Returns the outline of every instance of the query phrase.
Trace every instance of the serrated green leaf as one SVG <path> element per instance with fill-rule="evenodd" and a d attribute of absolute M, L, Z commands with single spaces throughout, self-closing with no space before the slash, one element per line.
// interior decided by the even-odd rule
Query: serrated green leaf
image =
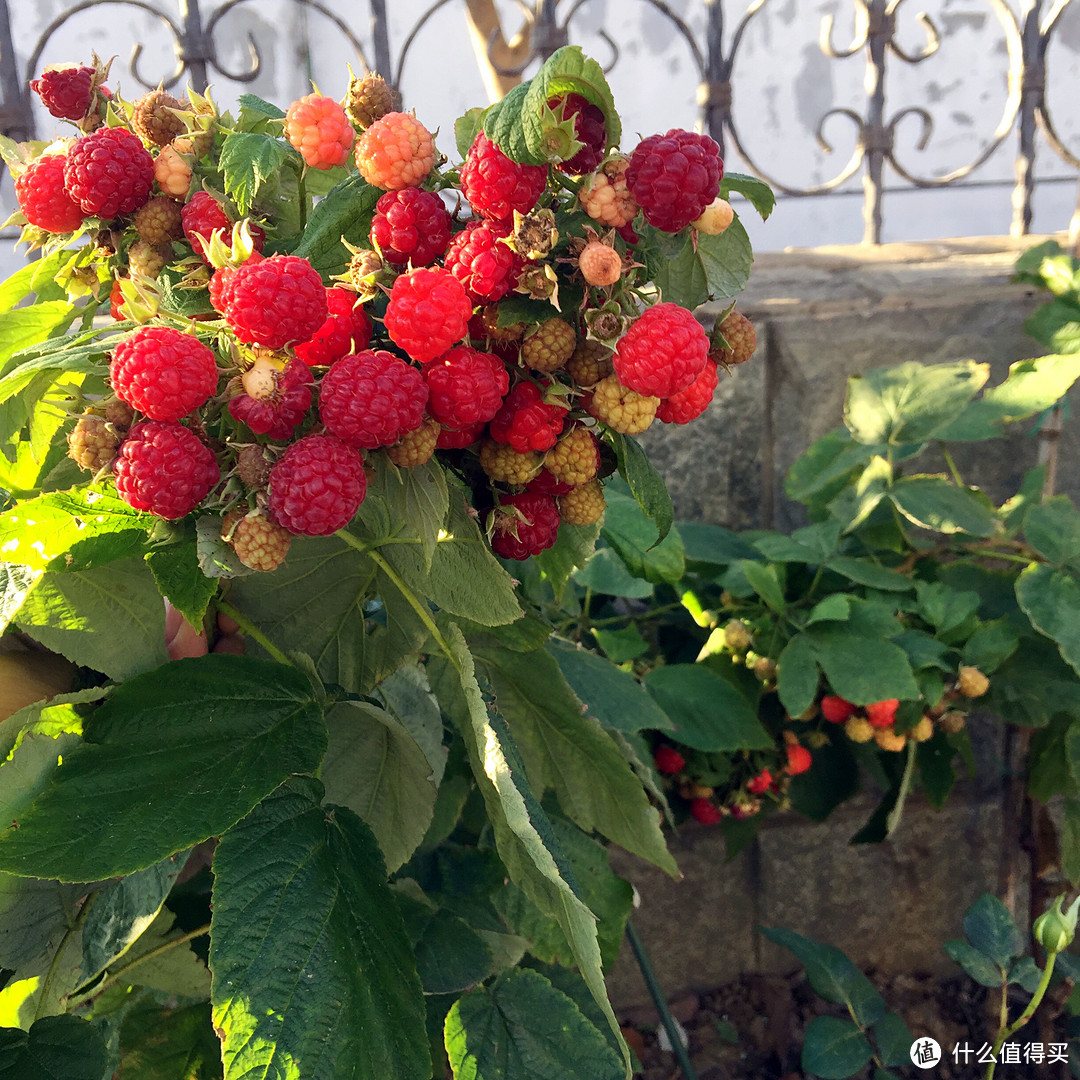
<path fill-rule="evenodd" d="M 1019 639 L 1013 627 L 1004 618 L 982 625 L 969 637 L 962 650 L 961 657 L 963 665 L 975 666 L 988 676 L 998 669 L 1019 647 Z"/>
<path fill-rule="evenodd" d="M 211 982 L 210 974 L 204 962 L 193 950 L 189 943 L 172 944 L 185 935 L 177 923 L 176 916 L 166 908 L 162 908 L 148 929 L 132 943 L 129 949 L 115 965 L 115 973 L 121 985 L 143 987 L 174 997 L 208 1000 L 210 996 Z"/>
<path fill-rule="evenodd" d="M 767 220 L 775 206 L 775 195 L 768 184 L 756 177 L 744 174 L 725 171 L 721 181 L 720 193 L 723 198 L 729 198 L 731 192 L 736 192 L 744 196 L 754 207 L 761 216 L 763 221 Z"/>
<path fill-rule="evenodd" d="M 1024 323 L 1024 328 L 1028 335 L 1052 352 L 1058 354 L 1073 354 L 1080 351 L 1080 304 L 1075 296 L 1057 298 L 1039 307 Z"/>
<path fill-rule="evenodd" d="M 894 1012 L 888 1012 L 874 1024 L 872 1030 L 883 1064 L 892 1067 L 903 1067 L 911 1063 L 911 1050 L 915 1040 L 910 1029 L 902 1017 Z"/>
<path fill-rule="evenodd" d="M 240 108 L 260 113 L 267 117 L 274 119 L 284 119 L 286 115 L 279 107 L 254 94 L 242 94 L 237 98 Z"/>
<path fill-rule="evenodd" d="M 234 132 L 227 135 L 221 147 L 219 164 L 224 180 L 226 192 L 235 202 L 241 215 L 247 215 L 262 185 L 281 169 L 289 156 L 289 148 L 279 139 L 269 135 L 250 132 Z"/>
<path fill-rule="evenodd" d="M 674 519 L 674 512 L 666 483 L 649 460 L 641 446 L 633 437 L 609 431 L 607 435 L 617 455 L 620 473 L 643 512 L 656 523 L 658 534 L 653 546 L 663 542 L 671 529 Z M 606 494 L 610 497 L 614 493 L 609 490 Z"/>
<path fill-rule="evenodd" d="M 955 962 L 976 982 L 983 986 L 994 988 L 1001 987 L 1003 980 L 1002 970 L 992 959 L 966 941 L 955 939 L 946 942 L 943 948 L 946 954 Z"/>
<path fill-rule="evenodd" d="M 556 603 L 561 603 L 566 584 L 577 569 L 590 565 L 602 527 L 602 522 L 586 526 L 560 525 L 555 544 L 534 557 L 546 580 L 551 586 Z"/>
<path fill-rule="evenodd" d="M 291 773 L 315 769 L 327 745 L 322 710 L 307 678 L 292 668 L 244 657 L 213 654 L 177 661 L 118 686 L 85 724 L 85 740 L 62 750 L 63 765 L 53 767 L 42 789 L 21 791 L 4 784 L 2 821 L 19 823 L 0 834 L 0 870 L 23 875 L 86 882 L 137 871 L 173 853 L 224 831 Z"/>
<path fill-rule="evenodd" d="M 361 820 L 347 808 L 321 804 L 322 788 L 316 780 L 294 777 L 263 801 L 221 838 L 214 859 L 215 882 L 210 957 L 214 1025 L 221 1033 L 225 1080 L 238 1080 L 282 1068 L 308 1080 L 379 1080 L 391 1076 L 405 1080 L 429 1080 L 431 1065 L 425 1032 L 425 1008 L 412 950 L 374 838 Z"/>
<path fill-rule="evenodd" d="M 743 560 L 740 565 L 743 573 L 752 588 L 774 612 L 783 612 L 785 604 L 783 589 L 775 566 L 747 560 Z"/>
<path fill-rule="evenodd" d="M 479 106 L 470 109 L 460 117 L 456 119 L 454 124 L 455 142 L 459 157 L 464 160 L 478 132 L 482 130 L 487 109 Z"/>
<path fill-rule="evenodd" d="M 53 300 L 36 303 L 31 306 L 6 311 L 0 315 L 0 376 L 0 401 L 6 400 L 26 383 L 22 376 L 23 366 L 12 362 L 20 351 L 55 335 L 70 326 L 78 312 L 65 300 Z"/>
<path fill-rule="evenodd" d="M 686 570 L 681 539 L 677 531 L 671 530 L 658 542 L 655 526 L 635 500 L 613 489 L 605 493 L 606 505 L 602 535 L 621 558 L 633 575 L 654 583 L 678 583 Z"/>
<path fill-rule="evenodd" d="M 971 590 L 960 590 L 952 588 L 940 582 L 917 582 L 917 591 L 918 613 L 928 623 L 936 629 L 939 634 L 944 635 L 960 626 L 976 613 L 981 602 L 978 594 Z"/>
<path fill-rule="evenodd" d="M 198 561 L 197 542 L 191 539 L 152 550 L 145 557 L 160 592 L 189 623 L 196 627 L 201 626 L 210 602 L 217 590 L 218 580 L 203 574 Z"/>
<path fill-rule="evenodd" d="M 1018 603 L 1036 630 L 1050 638 L 1057 644 L 1062 657 L 1076 672 L 1080 672 L 1080 579 L 1071 574 L 1040 564 L 1033 564 L 1022 571 L 1016 582 L 1016 592 Z"/>
<path fill-rule="evenodd" d="M 790 467 L 784 481 L 785 492 L 794 500 L 811 506 L 824 492 L 824 503 L 836 494 L 838 489 L 858 471 L 866 466 L 874 455 L 880 453 L 883 448 L 879 446 L 869 446 L 854 442 L 846 428 L 838 428 L 828 433 L 814 442 Z"/>
<path fill-rule="evenodd" d="M 85 886 L 63 884 L 54 880 L 41 880 L 0 874 L 0 967 L 13 971 L 45 972 L 61 939 L 68 930 L 68 913 L 76 908 Z"/>
<path fill-rule="evenodd" d="M 34 293 L 36 303 L 52 302 L 66 298 L 66 291 L 52 280 L 65 265 L 73 261 L 71 249 L 61 248 L 39 259 L 28 263 L 0 284 L 0 313 L 6 313 L 18 307 L 25 298 Z"/>
<path fill-rule="evenodd" d="M 916 525 L 947 534 L 962 532 L 981 537 L 993 536 L 998 524 L 993 504 L 985 494 L 974 488 L 958 487 L 944 477 L 922 475 L 902 477 L 896 480 L 888 494 L 901 513 Z"/>
<path fill-rule="evenodd" d="M 0 1075 L 6 1080 L 102 1080 L 108 1065 L 107 1047 L 94 1026 L 85 1020 L 67 1015 L 45 1017 L 36 1021 L 28 1031 L 9 1028 L 0 1028 Z"/>
<path fill-rule="evenodd" d="M 590 631 L 597 644 L 610 663 L 618 665 L 639 658 L 649 650 L 649 644 L 634 624 L 622 629 L 607 629 L 595 628 Z M 583 692 L 575 686 L 575 690 L 581 698 Z M 566 666 L 561 665 L 566 675 Z M 568 681 L 574 682 L 568 674 Z"/>
<path fill-rule="evenodd" d="M 825 564 L 826 568 L 838 573 L 852 581 L 870 588 L 887 591 L 901 592 L 910 590 L 913 586 L 912 581 L 905 576 L 880 565 L 868 558 L 860 558 L 838 555 L 827 560 Z"/>
<path fill-rule="evenodd" d="M 1072 564 L 1080 568 L 1080 513 L 1067 496 L 1058 495 L 1032 505 L 1025 515 L 1023 528 L 1025 537 L 1030 545 L 1056 567 Z"/>
<path fill-rule="evenodd" d="M 323 277 L 343 272 L 348 264 L 351 255 L 342 242 L 343 238 L 358 247 L 367 247 L 370 242 L 370 229 L 376 203 L 383 192 L 369 184 L 358 176 L 352 176 L 331 190 L 313 209 L 302 237 L 292 254 L 308 259 Z"/>
<path fill-rule="evenodd" d="M 131 1011 L 125 1015 L 120 1027 L 119 1042 L 119 1064 L 112 1080 L 221 1080 L 220 1044 L 213 1030 L 209 1003 L 171 1009 L 160 1006 L 150 998 L 134 1004 Z"/>
<path fill-rule="evenodd" d="M 41 577 L 40 573 L 20 564 L 0 563 L 0 635 L 4 632 L 23 604 L 27 595 Z"/>
<path fill-rule="evenodd" d="M 749 279 L 753 261 L 753 254 L 749 238 L 737 214 L 732 223 L 724 232 L 718 235 L 697 234 L 696 256 L 704 271 L 708 300 L 723 300 L 736 296 L 743 291 Z"/>
<path fill-rule="evenodd" d="M 391 538 L 401 541 L 414 536 L 419 540 L 429 571 L 439 537 L 447 518 L 451 498 L 443 469 L 435 460 L 410 468 L 398 469 L 380 455 L 372 461 L 373 476 L 369 480 L 367 493 L 357 516 L 369 538 L 380 541 Z"/>
<path fill-rule="evenodd" d="M 904 650 L 892 642 L 869 639 L 846 629 L 816 625 L 803 632 L 811 638 L 816 658 L 833 692 L 854 704 L 863 705 L 890 698 L 902 700 L 917 698 L 919 693 L 908 657 Z"/>
<path fill-rule="evenodd" d="M 486 110 L 483 120 L 483 132 L 510 159 L 520 164 L 539 166 L 547 163 L 546 152 L 538 155 L 530 150 L 523 128 L 521 116 L 524 102 L 529 90 L 529 82 L 525 81 L 515 86 L 500 100 Z"/>
<path fill-rule="evenodd" d="M 855 1024 L 850 1021 L 827 1016 L 817 1016 L 812 1019 L 806 1029 L 801 1060 L 804 1069 L 821 1080 L 845 1080 L 859 1072 L 873 1056 L 872 1048 L 865 1036 Z"/>
<path fill-rule="evenodd" d="M 810 638 L 803 634 L 797 634 L 790 639 L 777 660 L 777 690 L 781 703 L 791 716 L 800 716 L 813 704 L 816 697 L 819 679 L 814 650 Z"/>
<path fill-rule="evenodd" d="M 963 918 L 963 927 L 965 935 L 972 946 L 984 954 L 1003 971 L 1007 971 L 1012 961 L 1023 949 L 1023 939 L 1020 931 L 1004 903 L 996 897 L 988 893 L 982 895 L 968 908 Z"/>

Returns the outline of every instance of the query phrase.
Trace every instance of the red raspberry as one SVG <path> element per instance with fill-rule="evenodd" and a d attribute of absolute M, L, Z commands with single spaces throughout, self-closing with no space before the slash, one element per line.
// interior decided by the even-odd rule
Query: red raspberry
<path fill-rule="evenodd" d="M 63 155 L 45 155 L 35 160 L 15 180 L 15 192 L 21 211 L 30 224 L 51 233 L 63 233 L 72 232 L 80 226 L 86 216 L 81 206 L 70 197 L 65 186 L 65 169 L 67 158 Z"/>
<path fill-rule="evenodd" d="M 516 494 L 499 496 L 499 507 L 494 512 L 494 527 L 491 540 L 492 549 L 500 556 L 517 560 L 524 560 L 545 550 L 555 543 L 560 522 L 559 515 L 554 499 L 540 492 L 527 491 Z"/>
<path fill-rule="evenodd" d="M 435 153 L 433 138 L 421 122 L 410 113 L 392 112 L 386 114 L 366 129 L 356 142 L 355 157 L 361 176 L 370 184 L 388 191 L 420 185 L 433 168 Z"/>
<path fill-rule="evenodd" d="M 607 142 L 607 133 L 602 110 L 579 94 L 571 93 L 564 96 L 549 99 L 547 104 L 563 120 L 573 117 L 575 138 L 584 145 L 573 157 L 556 165 L 557 169 L 569 175 L 581 175 L 595 170 L 601 162 Z"/>
<path fill-rule="evenodd" d="M 723 813 L 712 801 L 706 798 L 693 798 L 690 803 L 690 812 L 692 817 L 702 825 L 715 825 L 723 820 Z"/>
<path fill-rule="evenodd" d="M 394 281 L 384 318 L 384 325 L 391 339 L 413 359 L 425 364 L 433 361 L 465 336 L 473 307 L 463 286 L 449 271 L 437 267 L 418 269 L 401 275 Z"/>
<path fill-rule="evenodd" d="M 680 425 L 686 424 L 700 416 L 711 404 L 718 382 L 718 371 L 716 365 L 707 363 L 691 384 L 682 390 L 661 401 L 656 414 L 657 418 L 665 423 Z"/>
<path fill-rule="evenodd" d="M 65 180 L 68 192 L 86 214 L 108 219 L 133 212 L 148 201 L 154 180 L 154 160 L 136 135 L 124 128 L 102 128 L 76 141 L 67 158 L 65 169 Z"/>
<path fill-rule="evenodd" d="M 806 748 L 797 744 L 790 744 L 786 747 L 787 759 L 787 770 L 790 776 L 794 776 L 805 772 L 811 767 L 812 759 L 810 751 Z"/>
<path fill-rule="evenodd" d="M 747 790 L 752 794 L 758 795 L 766 792 L 772 786 L 773 780 L 771 773 L 768 769 L 764 769 L 762 772 L 746 783 Z"/>
<path fill-rule="evenodd" d="M 69 66 L 46 69 L 40 77 L 29 82 L 30 88 L 39 95 L 43 103 L 51 115 L 57 118 L 75 121 L 81 120 L 89 111 L 93 94 L 94 69 L 86 66 Z"/>
<path fill-rule="evenodd" d="M 898 699 L 888 699 L 866 706 L 866 716 L 873 728 L 886 728 L 893 724 L 899 703 Z"/>
<path fill-rule="evenodd" d="M 120 278 L 115 278 L 111 287 L 109 296 L 110 310 L 110 314 L 113 319 L 117 321 L 122 321 L 126 319 L 126 315 L 122 308 L 125 299 L 122 290 Z"/>
<path fill-rule="evenodd" d="M 444 265 L 462 284 L 474 302 L 487 303 L 499 300 L 516 285 L 523 264 L 521 259 L 507 244 L 498 242 L 513 231 L 510 222 L 482 220 L 474 223 L 454 237 L 445 253 Z"/>
<path fill-rule="evenodd" d="M 168 327 L 143 326 L 120 341 L 113 351 L 110 367 L 110 381 L 113 388 L 123 400 L 152 420 L 167 421 L 178 420 L 203 404 L 216 391 L 218 375 L 214 353 L 193 336 Z"/>
<path fill-rule="evenodd" d="M 437 438 L 436 445 L 438 449 L 461 449 L 469 447 L 476 443 L 486 426 L 486 420 L 475 424 L 467 425 L 461 428 L 455 428 L 442 426 Z"/>
<path fill-rule="evenodd" d="M 181 215 L 183 233 L 196 253 L 206 260 L 207 246 L 215 230 L 221 230 L 223 242 L 231 246 L 232 222 L 219 202 L 206 191 L 198 191 L 182 208 Z"/>
<path fill-rule="evenodd" d="M 193 510 L 220 480 L 220 471 L 213 453 L 193 432 L 178 423 L 149 420 L 133 426 L 122 444 L 114 467 L 116 487 L 120 498 L 135 509 L 146 511 L 166 519 L 182 518 Z"/>
<path fill-rule="evenodd" d="M 665 302 L 645 310 L 619 341 L 613 358 L 615 372 L 623 386 L 644 396 L 667 398 L 689 386 L 704 368 L 708 358 L 709 338 L 690 311 L 674 303 Z"/>
<path fill-rule="evenodd" d="M 312 93 L 292 103 L 286 111 L 285 133 L 290 143 L 301 155 L 310 168 L 327 169 L 346 164 L 355 138 L 355 132 L 342 106 L 332 99 Z"/>
<path fill-rule="evenodd" d="M 531 481 L 529 485 L 530 490 L 537 490 L 555 497 L 564 496 L 573 490 L 574 485 L 558 479 L 547 467 L 541 469 Z"/>
<path fill-rule="evenodd" d="M 296 534 L 315 536 L 329 535 L 344 527 L 352 520 L 366 493 L 367 482 L 362 460 L 358 452 L 332 435 L 306 435 L 289 446 L 271 469 L 269 482 L 271 515 L 283 527 Z"/>
<path fill-rule="evenodd" d="M 328 366 L 350 353 L 361 351 L 367 347 L 371 339 L 372 327 L 354 292 L 343 288 L 336 287 L 326 289 L 326 296 L 328 315 L 324 323 L 309 340 L 293 347 L 295 354 L 309 366 Z"/>
<path fill-rule="evenodd" d="M 424 371 L 430 393 L 428 409 L 431 416 L 447 427 L 461 429 L 489 421 L 498 412 L 509 385 L 509 376 L 503 363 L 491 354 L 478 351 L 468 346 L 460 346 L 447 352 Z"/>
<path fill-rule="evenodd" d="M 300 360 L 290 360 L 280 372 L 273 369 L 268 388 L 257 396 L 245 392 L 229 399 L 228 410 L 234 419 L 245 424 L 254 434 L 268 435 L 271 439 L 286 439 L 291 437 L 296 428 L 304 419 L 312 400 L 311 386 L 313 379 L 309 368 Z"/>
<path fill-rule="evenodd" d="M 305 258 L 278 254 L 258 261 L 248 260 L 236 270 L 227 294 L 226 320 L 240 341 L 258 344 L 270 349 L 279 349 L 292 342 L 306 342 L 323 324 L 327 317 L 326 290 L 318 273 Z"/>
<path fill-rule="evenodd" d="M 844 723 L 856 710 L 857 706 L 836 695 L 826 695 L 821 702 L 821 713 L 828 722 L 839 724 Z"/>
<path fill-rule="evenodd" d="M 677 232 L 698 218 L 718 194 L 723 171 L 718 145 L 710 137 L 679 129 L 673 129 L 662 135 L 655 135 L 643 140 L 632 153 L 626 183 L 649 223 L 658 229 L 669 232 Z"/>
<path fill-rule="evenodd" d="M 461 186 L 467 200 L 474 210 L 484 217 L 492 219 L 510 219 L 515 209 L 524 215 L 532 210 L 544 189 L 547 181 L 547 167 L 514 163 L 480 130 L 476 136 L 460 170 Z"/>
<path fill-rule="evenodd" d="M 415 267 L 428 266 L 445 253 L 451 238 L 451 217 L 442 200 L 436 193 L 412 187 L 383 194 L 376 204 L 376 211 L 372 221 L 370 237 L 385 261 L 400 267 L 410 263 Z"/>
<path fill-rule="evenodd" d="M 682 771 L 686 764 L 685 758 L 673 747 L 666 745 L 661 745 L 654 751 L 654 762 L 658 771 L 666 775 L 674 775 Z"/>
<path fill-rule="evenodd" d="M 535 383 L 521 382 L 510 392 L 502 406 L 491 421 L 490 434 L 497 441 L 511 446 L 520 454 L 532 450 L 543 452 L 554 446 L 563 428 L 568 412 L 565 406 L 550 404 L 543 401 L 543 391 Z"/>
<path fill-rule="evenodd" d="M 329 433 L 359 449 L 393 445 L 406 433 L 422 425 L 429 390 L 420 371 L 389 352 L 367 350 L 345 357 L 334 364 L 323 378 L 320 390 L 319 414 Z"/>

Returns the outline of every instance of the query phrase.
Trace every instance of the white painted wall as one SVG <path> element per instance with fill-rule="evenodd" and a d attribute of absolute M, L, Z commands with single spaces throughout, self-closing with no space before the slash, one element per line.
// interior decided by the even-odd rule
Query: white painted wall
<path fill-rule="evenodd" d="M 742 143 L 761 167 L 792 187 L 822 184 L 838 173 L 854 148 L 854 124 L 834 116 L 824 128 L 836 152 L 822 154 L 813 134 L 821 118 L 832 106 L 863 110 L 864 56 L 832 61 L 822 54 L 817 42 L 823 15 L 836 16 L 835 43 L 840 48 L 850 43 L 855 24 L 853 0 L 769 0 L 747 26 L 736 65 L 734 110 Z M 994 132 L 1006 97 L 1006 41 L 988 0 L 926 0 L 921 8 L 902 6 L 898 38 L 907 51 L 917 52 L 926 39 L 916 14 L 925 9 L 943 33 L 939 54 L 914 67 L 893 57 L 887 83 L 889 117 L 910 105 L 928 108 L 936 123 L 928 148 L 916 150 L 920 122 L 911 115 L 898 128 L 897 155 L 911 171 L 927 177 L 941 176 L 975 158 Z M 620 54 L 609 76 L 623 119 L 627 149 L 643 134 L 695 124 L 698 75 L 687 42 L 648 0 L 588 0 L 573 17 L 570 38 L 605 64 L 614 54 L 598 33 L 602 27 L 616 40 Z M 223 69 L 235 73 L 248 68 L 248 34 L 257 43 L 263 66 L 254 81 L 244 85 L 218 73 L 211 77 L 216 100 L 227 106 L 245 89 L 283 105 L 309 90 L 310 69 L 303 42 L 312 40 L 311 68 L 321 91 L 339 97 L 348 81 L 345 65 L 353 56 L 347 40 L 324 16 L 288 0 L 250 0 L 232 9 L 219 23 L 215 37 Z M 463 110 L 485 101 L 459 0 L 450 0 L 424 24 L 405 58 L 401 81 L 407 103 L 430 128 L 440 128 L 440 148 L 453 154 L 452 122 Z M 1010 194 L 1016 134 L 971 178 L 978 186 L 942 191 L 894 191 L 885 196 L 885 240 L 1007 233 L 1011 216 Z M 173 40 L 161 21 L 142 9 L 113 2 L 75 15 L 51 38 L 41 63 L 85 60 L 93 48 L 102 56 L 118 55 L 111 84 L 129 97 L 142 92 L 125 67 L 135 42 L 143 44 L 140 71 L 150 79 L 173 71 Z M 836 197 L 783 199 L 768 224 L 745 215 L 755 246 L 761 250 L 860 241 L 862 234 L 861 180 L 856 175 Z M 1080 87 L 1080 2 L 1074 2 L 1062 19 L 1048 56 L 1051 106 L 1059 135 L 1080 156 L 1080 114 L 1075 105 Z M 1077 199 L 1077 176 L 1040 138 L 1038 173 L 1045 181 L 1036 192 L 1034 232 L 1066 228 Z M 15 44 L 23 63 L 44 28 L 71 6 L 62 0 L 10 0 Z M 392 52 L 396 57 L 429 0 L 388 0 Z M 363 0 L 321 0 L 350 23 L 368 48 L 371 39 Z M 702 42 L 705 17 L 704 0 L 667 0 Z M 511 0 L 497 0 L 508 33 L 518 28 L 521 10 Z M 727 0 L 729 39 L 744 2 Z M 40 108 L 37 125 L 41 135 L 56 131 L 56 122 Z M 178 21 L 178 0 L 154 0 L 162 12 Z M 729 146 L 728 168 L 746 172 L 746 166 Z M 9 181 L 0 196 L 5 217 L 12 203 Z M 908 188 L 895 173 L 886 173 L 889 186 Z M 209 18 L 219 0 L 201 0 Z M 7 249 L 0 260 L 11 265 Z"/>

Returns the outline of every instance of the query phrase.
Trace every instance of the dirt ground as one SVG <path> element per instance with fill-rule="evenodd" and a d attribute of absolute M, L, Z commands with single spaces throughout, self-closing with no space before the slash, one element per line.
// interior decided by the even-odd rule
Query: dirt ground
<path fill-rule="evenodd" d="M 789 977 L 748 975 L 710 992 L 685 995 L 669 1003 L 672 1013 L 688 1034 L 691 1061 L 700 1080 L 801 1080 L 808 1075 L 800 1066 L 804 1030 L 815 1016 L 827 1014 L 846 1018 L 846 1011 L 818 999 L 801 971 Z M 979 1047 L 992 1038 L 1001 997 L 963 977 L 943 979 L 906 975 L 883 978 L 870 975 L 891 1009 L 899 1013 L 917 1036 L 931 1036 L 943 1047 L 940 1064 L 926 1070 L 910 1066 L 890 1070 L 895 1075 L 909 1080 L 982 1080 L 987 1066 L 973 1062 Z M 627 1037 L 643 1065 L 643 1080 L 685 1080 L 675 1056 L 659 1046 L 656 1012 L 643 1007 L 620 1014 Z M 1069 1014 L 1060 1012 L 1068 985 L 1052 1001 L 1049 996 L 1034 1019 L 1010 1040 L 1023 1046 L 1027 1043 L 1066 1043 Z M 994 1080 L 1066 1080 L 1070 1075 L 1068 1064 L 1050 1064 L 998 1064 Z M 966 1065 L 953 1061 L 952 1047 L 970 1046 L 972 1062 Z M 1021 1015 L 1028 997 L 1021 992 L 1010 1004 L 1010 1019 Z M 856 1077 L 869 1080 L 874 1070 L 870 1065 Z"/>

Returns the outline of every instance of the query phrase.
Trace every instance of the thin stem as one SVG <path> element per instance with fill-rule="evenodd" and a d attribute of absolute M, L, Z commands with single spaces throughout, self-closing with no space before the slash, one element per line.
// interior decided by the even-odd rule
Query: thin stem
<path fill-rule="evenodd" d="M 992 1059 L 988 1066 L 985 1080 L 992 1080 L 996 1066 L 998 1053 L 1005 1042 L 1031 1019 L 1042 1000 L 1049 986 L 1056 961 L 1057 952 L 1050 952 L 1042 976 L 1034 994 L 1021 1016 L 1009 1026 L 1000 1030 L 992 1048 Z"/>
<path fill-rule="evenodd" d="M 216 602 L 219 611 L 231 618 L 238 624 L 242 632 L 254 639 L 270 656 L 278 662 L 286 665 L 293 666 L 292 662 L 255 624 L 232 605 L 225 600 L 219 598 Z"/>
<path fill-rule="evenodd" d="M 938 445 L 954 481 L 958 487 L 965 487 L 957 467 L 947 445 L 943 442 L 939 442 Z"/>
<path fill-rule="evenodd" d="M 92 893 L 84 902 L 78 914 L 70 924 L 59 944 L 38 992 L 38 998 L 35 1008 L 34 1021 L 41 1019 L 46 1009 L 46 1005 L 59 972 L 61 960 L 72 938 L 81 928 L 97 897 L 98 893 Z"/>
<path fill-rule="evenodd" d="M 697 1075 L 691 1062 L 679 1028 L 669 1010 L 663 992 L 641 940 L 631 920 L 627 919 L 625 926 L 625 931 L 642 975 L 672 1046 L 673 1051 L 687 1080 L 697 1080 Z"/>
<path fill-rule="evenodd" d="M 146 961 L 156 958 L 173 949 L 209 933 L 211 928 L 209 922 L 176 938 L 167 941 L 133 960 L 109 975 L 101 984 L 95 987 L 93 992 L 95 996 L 99 995 L 122 979 L 130 971 Z"/>
<path fill-rule="evenodd" d="M 916 759 L 917 745 L 914 741 L 909 739 L 907 743 L 906 751 L 907 755 L 896 802 L 887 816 L 886 823 L 887 835 L 891 835 L 898 827 L 906 800 L 912 783 Z"/>

